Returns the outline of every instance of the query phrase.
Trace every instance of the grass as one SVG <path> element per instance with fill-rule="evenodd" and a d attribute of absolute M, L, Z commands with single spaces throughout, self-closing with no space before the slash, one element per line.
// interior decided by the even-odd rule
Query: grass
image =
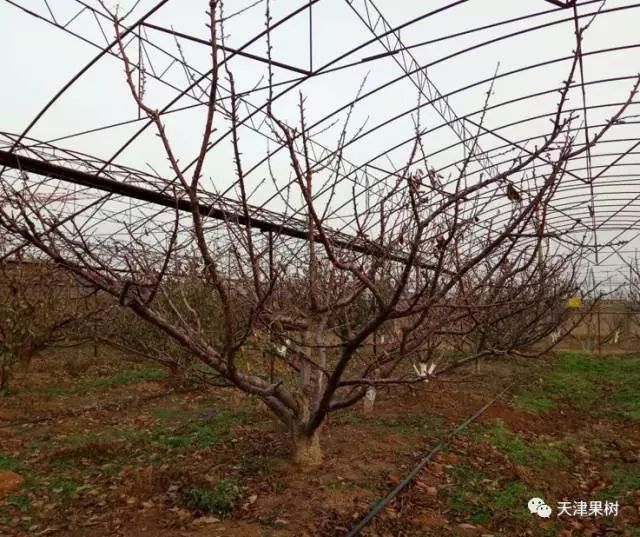
<path fill-rule="evenodd" d="M 444 421 L 442 417 L 423 412 L 418 413 L 408 413 L 391 417 L 369 416 L 365 416 L 349 413 L 344 413 L 334 418 L 334 423 L 346 425 L 359 425 L 368 424 L 385 428 L 401 435 L 410 440 L 416 440 L 417 436 L 421 434 L 430 437 L 435 437 L 440 435 L 444 430 Z"/>
<path fill-rule="evenodd" d="M 194 486 L 184 488 L 181 492 L 181 499 L 184 506 L 190 510 L 198 514 L 213 514 L 221 516 L 228 514 L 235 508 L 240 498 L 240 486 L 237 480 L 231 479 L 219 479 L 213 489 Z"/>
<path fill-rule="evenodd" d="M 99 440 L 99 436 L 95 433 L 82 433 L 80 434 L 70 435 L 62 438 L 63 442 L 71 446 L 79 446 L 88 444 L 93 443 Z"/>
<path fill-rule="evenodd" d="M 19 474 L 24 480 L 22 488 L 26 490 L 36 490 L 40 485 L 38 477 L 30 468 L 30 467 L 22 462 L 17 458 L 0 452 L 0 470 L 11 471 Z"/>
<path fill-rule="evenodd" d="M 465 465 L 460 465 L 450 469 L 455 481 L 455 485 L 450 494 L 448 503 L 453 511 L 459 516 L 470 523 L 485 525 L 497 518 L 516 519 L 526 519 L 530 516 L 527 507 L 527 502 L 532 496 L 540 494 L 531 491 L 519 480 L 509 482 L 498 488 L 496 484 L 488 478 L 480 471 Z"/>
<path fill-rule="evenodd" d="M 502 421 L 496 420 L 484 434 L 492 444 L 505 454 L 513 463 L 521 465 L 530 464 L 537 466 L 561 466 L 567 463 L 568 460 L 561 448 L 549 442 L 538 442 L 526 441 L 519 436 L 508 429 Z"/>
<path fill-rule="evenodd" d="M 517 394 L 514 403 L 520 408 L 535 412 L 542 412 L 550 410 L 560 405 L 568 405 L 596 415 L 604 415 L 618 419 L 640 421 L 640 355 L 621 355 L 604 357 L 574 353 L 564 353 L 559 356 L 550 369 L 545 372 L 543 378 L 532 388 L 528 388 Z"/>
<path fill-rule="evenodd" d="M 472 523 L 479 524 L 485 524 L 491 520 L 491 514 L 487 508 L 487 504 L 482 499 L 480 483 L 484 477 L 482 473 L 466 465 L 461 465 L 453 468 L 451 472 L 456 482 L 456 486 L 451 492 L 448 503 L 452 510 Z"/>
<path fill-rule="evenodd" d="M 17 471 L 20 466 L 20 461 L 15 457 L 0 452 L 0 470 L 11 471 Z"/>
<path fill-rule="evenodd" d="M 227 443 L 232 439 L 233 428 L 247 421 L 249 416 L 247 412 L 236 410 L 223 410 L 208 419 L 178 420 L 177 417 L 190 416 L 186 412 L 178 411 L 174 414 L 170 412 L 160 411 L 157 415 L 165 418 L 161 423 L 149 429 L 133 428 L 104 430 L 100 434 L 84 433 L 59 437 L 59 441 L 68 446 L 60 450 L 52 456 L 50 464 L 58 470 L 66 470 L 82 459 L 88 459 L 97 464 L 110 463 L 117 467 L 134 458 L 165 460 L 174 456 L 175 452 L 185 451 L 190 448 L 203 449 Z M 0 469 L 3 463 L 0 457 Z M 8 458 L 6 464 L 12 464 Z"/>
<path fill-rule="evenodd" d="M 32 499 L 28 494 L 24 493 L 22 494 L 17 494 L 9 496 L 7 500 L 7 503 L 22 512 L 25 512 L 30 510 L 32 506 Z"/>
<path fill-rule="evenodd" d="M 232 429 L 236 426 L 246 422 L 248 416 L 245 412 L 229 410 L 224 410 L 205 420 L 198 420 L 190 421 L 174 429 L 167 429 L 163 427 L 155 428 L 151 434 L 151 440 L 166 447 L 173 448 L 185 448 L 191 446 L 196 446 L 204 449 L 230 441 Z"/>
<path fill-rule="evenodd" d="M 493 510 L 505 514 L 511 515 L 520 518 L 528 517 L 528 513 L 525 512 L 525 507 L 528 501 L 531 497 L 531 493 L 527 489 L 521 481 L 514 481 L 506 484 L 504 488 L 496 491 L 488 493 L 488 499 Z"/>
<path fill-rule="evenodd" d="M 529 393 L 524 393 L 515 396 L 514 405 L 517 407 L 527 411 L 536 413 L 549 411 L 556 407 L 556 402 L 546 397 L 540 395 Z"/>
<path fill-rule="evenodd" d="M 65 497 L 72 497 L 76 495 L 79 487 L 78 483 L 73 480 L 58 475 L 53 477 L 48 480 L 48 485 L 51 491 L 55 494 L 59 494 Z"/>
<path fill-rule="evenodd" d="M 67 446 L 61 448 L 51 454 L 49 462 L 50 465 L 60 471 L 69 469 L 75 466 L 80 462 L 84 460 L 90 461 L 94 464 L 103 464 L 119 459 L 126 459 L 131 457 L 134 451 L 123 443 L 109 437 L 89 434 L 85 435 L 75 435 L 71 437 L 64 437 L 62 440 Z"/>
<path fill-rule="evenodd" d="M 58 505 L 61 513 L 71 505 L 81 510 L 87 483 L 108 494 L 107 484 L 121 486 L 124 466 L 138 467 L 156 463 L 189 467 L 204 454 L 197 451 L 227 444 L 233 440 L 238 426 L 251 422 L 253 410 L 225 406 L 219 399 L 204 402 L 200 397 L 196 408 L 183 402 L 156 409 L 144 414 L 143 427 L 135 427 L 129 418 L 117 428 L 98 423 L 94 433 L 78 427 L 70 436 L 52 432 L 27 446 L 41 453 L 24 456 L 11 450 L 0 454 L 0 469 L 14 470 L 28 478 L 28 464 L 32 457 L 40 465 L 37 490 L 26 486 L 7 500 L 7 513 L 37 516 L 40 500 Z M 505 481 L 498 468 L 465 465 L 465 459 L 445 467 L 454 479 L 452 484 L 438 489 L 438 499 L 445 499 L 458 521 L 487 526 L 498 522 L 510 530 L 532 524 L 526 505 L 531 496 L 545 497 L 544 492 L 528 490 L 540 487 L 547 492 L 555 469 L 568 464 L 569 436 L 555 442 L 531 441 L 530 435 L 514 433 L 501 421 L 476 424 L 465 431 L 468 440 L 490 442 L 514 464 L 543 468 L 544 472 L 534 472 L 531 479 Z M 586 409 L 596 396 L 607 405 L 600 410 L 628 420 L 640 415 L 638 388 L 639 357 L 614 357 L 611 363 L 601 363 L 608 358 L 564 354 L 544 372 L 539 383 L 532 383 L 515 396 L 515 405 L 532 412 L 545 412 L 571 405 Z M 273 494 L 280 493 L 289 486 L 278 464 L 278 456 L 264 456 L 263 450 L 225 449 L 221 461 L 232 455 L 237 463 L 230 471 L 226 462 L 220 464 L 228 470 L 226 477 L 211 485 L 197 479 L 189 481 L 190 472 L 180 472 L 170 501 L 199 515 L 224 516 L 237 509 L 242 497 L 242 483 L 263 482 Z M 333 424 L 364 426 L 370 435 L 401 435 L 406 441 L 400 451 L 418 439 L 442 436 L 449 428 L 449 423 L 424 411 L 395 416 L 364 416 L 360 413 L 343 412 L 332 418 Z M 83 394 L 112 387 L 129 385 L 131 391 L 136 389 L 135 383 L 164 376 L 162 371 L 136 369 L 94 379 L 81 378 L 75 386 L 52 388 L 62 394 Z M 607 470 L 613 482 L 610 488 L 601 492 L 606 499 L 623 499 L 626 493 L 640 488 L 639 465 L 612 465 Z M 377 494 L 387 490 L 386 470 L 371 470 L 353 483 L 335 479 L 324 483 L 330 490 L 357 486 Z M 558 535 L 560 529 L 546 527 L 544 536 Z M 221 450 L 212 450 L 203 457 L 212 460 Z M 57 452 L 46 458 L 52 445 Z M 578 436 L 573 443 L 586 443 Z M 90 470 L 97 477 L 88 479 Z"/>
<path fill-rule="evenodd" d="M 0 469 L 14 470 L 25 477 L 24 492 L 8 498 L 5 504 L 7 508 L 22 513 L 31 513 L 35 507 L 31 504 L 35 498 L 48 498 L 49 502 L 66 505 L 80 494 L 81 484 L 86 481 L 87 472 L 105 469 L 101 473 L 113 475 L 125 465 L 158 458 L 163 462 L 174 462 L 176 457 L 190 449 L 201 449 L 224 443 L 232 439 L 233 428 L 247 421 L 249 413 L 236 409 L 219 411 L 207 418 L 196 417 L 198 411 L 158 411 L 155 416 L 161 421 L 151 429 L 131 428 L 122 430 L 112 429 L 53 437 L 48 444 L 58 445 L 58 450 L 48 458 L 47 464 L 52 471 L 46 479 L 36 482 L 19 459 L 8 453 L 0 453 Z M 225 515 L 236 507 L 240 497 L 240 485 L 234 479 L 220 479 L 213 488 L 193 487 L 184 488 L 180 502 L 197 514 Z M 131 376 L 120 376 L 120 380 L 134 378 Z M 26 486 L 32 482 L 34 486 Z"/>
<path fill-rule="evenodd" d="M 441 429 L 444 421 L 442 417 L 428 414 L 426 413 L 408 413 L 390 418 L 378 418 L 375 423 L 388 427 L 398 429 L 401 431 L 408 431 L 419 430 L 423 431 L 428 430 Z"/>
<path fill-rule="evenodd" d="M 636 463 L 632 465 L 609 465 L 608 470 L 613 482 L 607 489 L 603 491 L 603 499 L 612 499 L 623 500 L 626 495 L 634 491 L 640 490 L 640 463 Z"/>
<path fill-rule="evenodd" d="M 160 380 L 166 377 L 166 373 L 163 369 L 155 368 L 125 370 L 108 377 L 100 377 L 94 378 L 69 386 L 54 386 L 46 389 L 46 393 L 51 396 L 72 395 L 84 395 L 91 392 L 142 382 L 156 380 Z"/>

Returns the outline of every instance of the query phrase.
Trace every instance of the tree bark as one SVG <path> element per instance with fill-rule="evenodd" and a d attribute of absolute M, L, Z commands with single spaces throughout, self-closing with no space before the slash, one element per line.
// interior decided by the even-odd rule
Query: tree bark
<path fill-rule="evenodd" d="M 321 464 L 322 460 L 322 450 L 320 444 L 320 440 L 319 429 L 310 434 L 299 430 L 294 433 L 293 444 L 293 462 L 304 467 L 312 467 Z"/>
<path fill-rule="evenodd" d="M 8 387 L 9 377 L 9 368 L 7 363 L 8 359 L 6 356 L 0 356 L 0 392 L 4 391 Z"/>
<path fill-rule="evenodd" d="M 25 375 L 29 373 L 32 360 L 35 353 L 35 350 L 31 348 L 26 348 L 20 352 L 19 356 L 18 361 L 20 365 L 21 372 Z"/>

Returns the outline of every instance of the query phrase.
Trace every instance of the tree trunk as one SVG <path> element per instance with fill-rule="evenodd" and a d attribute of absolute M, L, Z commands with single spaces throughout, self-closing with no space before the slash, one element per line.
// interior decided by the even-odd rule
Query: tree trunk
<path fill-rule="evenodd" d="M 18 360 L 20 364 L 20 369 L 22 374 L 26 375 L 29 373 L 32 360 L 33 356 L 34 356 L 35 352 L 32 348 L 26 348 L 21 351 Z"/>
<path fill-rule="evenodd" d="M 167 363 L 168 374 L 165 382 L 167 386 L 172 388 L 176 388 L 180 387 L 184 379 L 183 372 L 178 363 L 172 362 Z"/>
<path fill-rule="evenodd" d="M 9 359 L 3 356 L 0 356 L 0 393 L 7 389 L 9 380 L 9 368 L 7 362 Z"/>
<path fill-rule="evenodd" d="M 322 461 L 322 452 L 320 444 L 319 429 L 310 434 L 298 430 L 294 435 L 293 442 L 294 442 L 293 451 L 293 460 L 297 465 L 308 467 L 319 465 Z"/>

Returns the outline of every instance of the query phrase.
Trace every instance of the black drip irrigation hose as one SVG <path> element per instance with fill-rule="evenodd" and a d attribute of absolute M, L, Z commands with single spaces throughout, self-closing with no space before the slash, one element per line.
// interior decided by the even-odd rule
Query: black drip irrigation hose
<path fill-rule="evenodd" d="M 399 484 L 385 496 L 379 500 L 367 514 L 345 537 L 355 537 L 360 536 L 361 532 L 383 508 L 387 506 L 397 495 L 410 485 L 413 480 L 423 469 L 430 460 L 440 451 L 450 443 L 451 439 L 479 417 L 504 394 L 514 385 L 514 382 L 504 389 L 494 398 L 469 417 L 427 454 Z"/>

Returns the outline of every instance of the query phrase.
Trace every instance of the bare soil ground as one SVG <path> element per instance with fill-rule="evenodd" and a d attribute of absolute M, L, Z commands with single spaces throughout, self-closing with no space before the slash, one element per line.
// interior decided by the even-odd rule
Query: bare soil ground
<path fill-rule="evenodd" d="M 485 363 L 479 375 L 466 370 L 453 382 L 428 383 L 409 391 L 382 392 L 372 415 L 364 416 L 359 407 L 334 415 L 322 431 L 326 463 L 305 473 L 289 463 L 286 437 L 256 401 L 221 389 L 169 385 L 160 369 L 126 360 L 103 348 L 97 360 L 88 352 L 40 359 L 25 381 L 17 378 L 14 392 L 0 398 L 0 471 L 17 473 L 25 482 L 0 499 L 0 536 L 246 537 L 343 536 L 376 500 L 397 484 L 416 462 L 461 422 L 515 380 L 517 385 L 460 435 L 419 475 L 414 484 L 387 507 L 362 535 L 381 536 L 640 536 L 640 356 L 595 357 L 567 354 L 534 363 Z M 618 501 L 618 516 L 557 516 L 557 502 L 564 501 Z M 535 495 L 544 499 L 554 511 L 548 521 L 530 513 L 526 502 Z"/>

